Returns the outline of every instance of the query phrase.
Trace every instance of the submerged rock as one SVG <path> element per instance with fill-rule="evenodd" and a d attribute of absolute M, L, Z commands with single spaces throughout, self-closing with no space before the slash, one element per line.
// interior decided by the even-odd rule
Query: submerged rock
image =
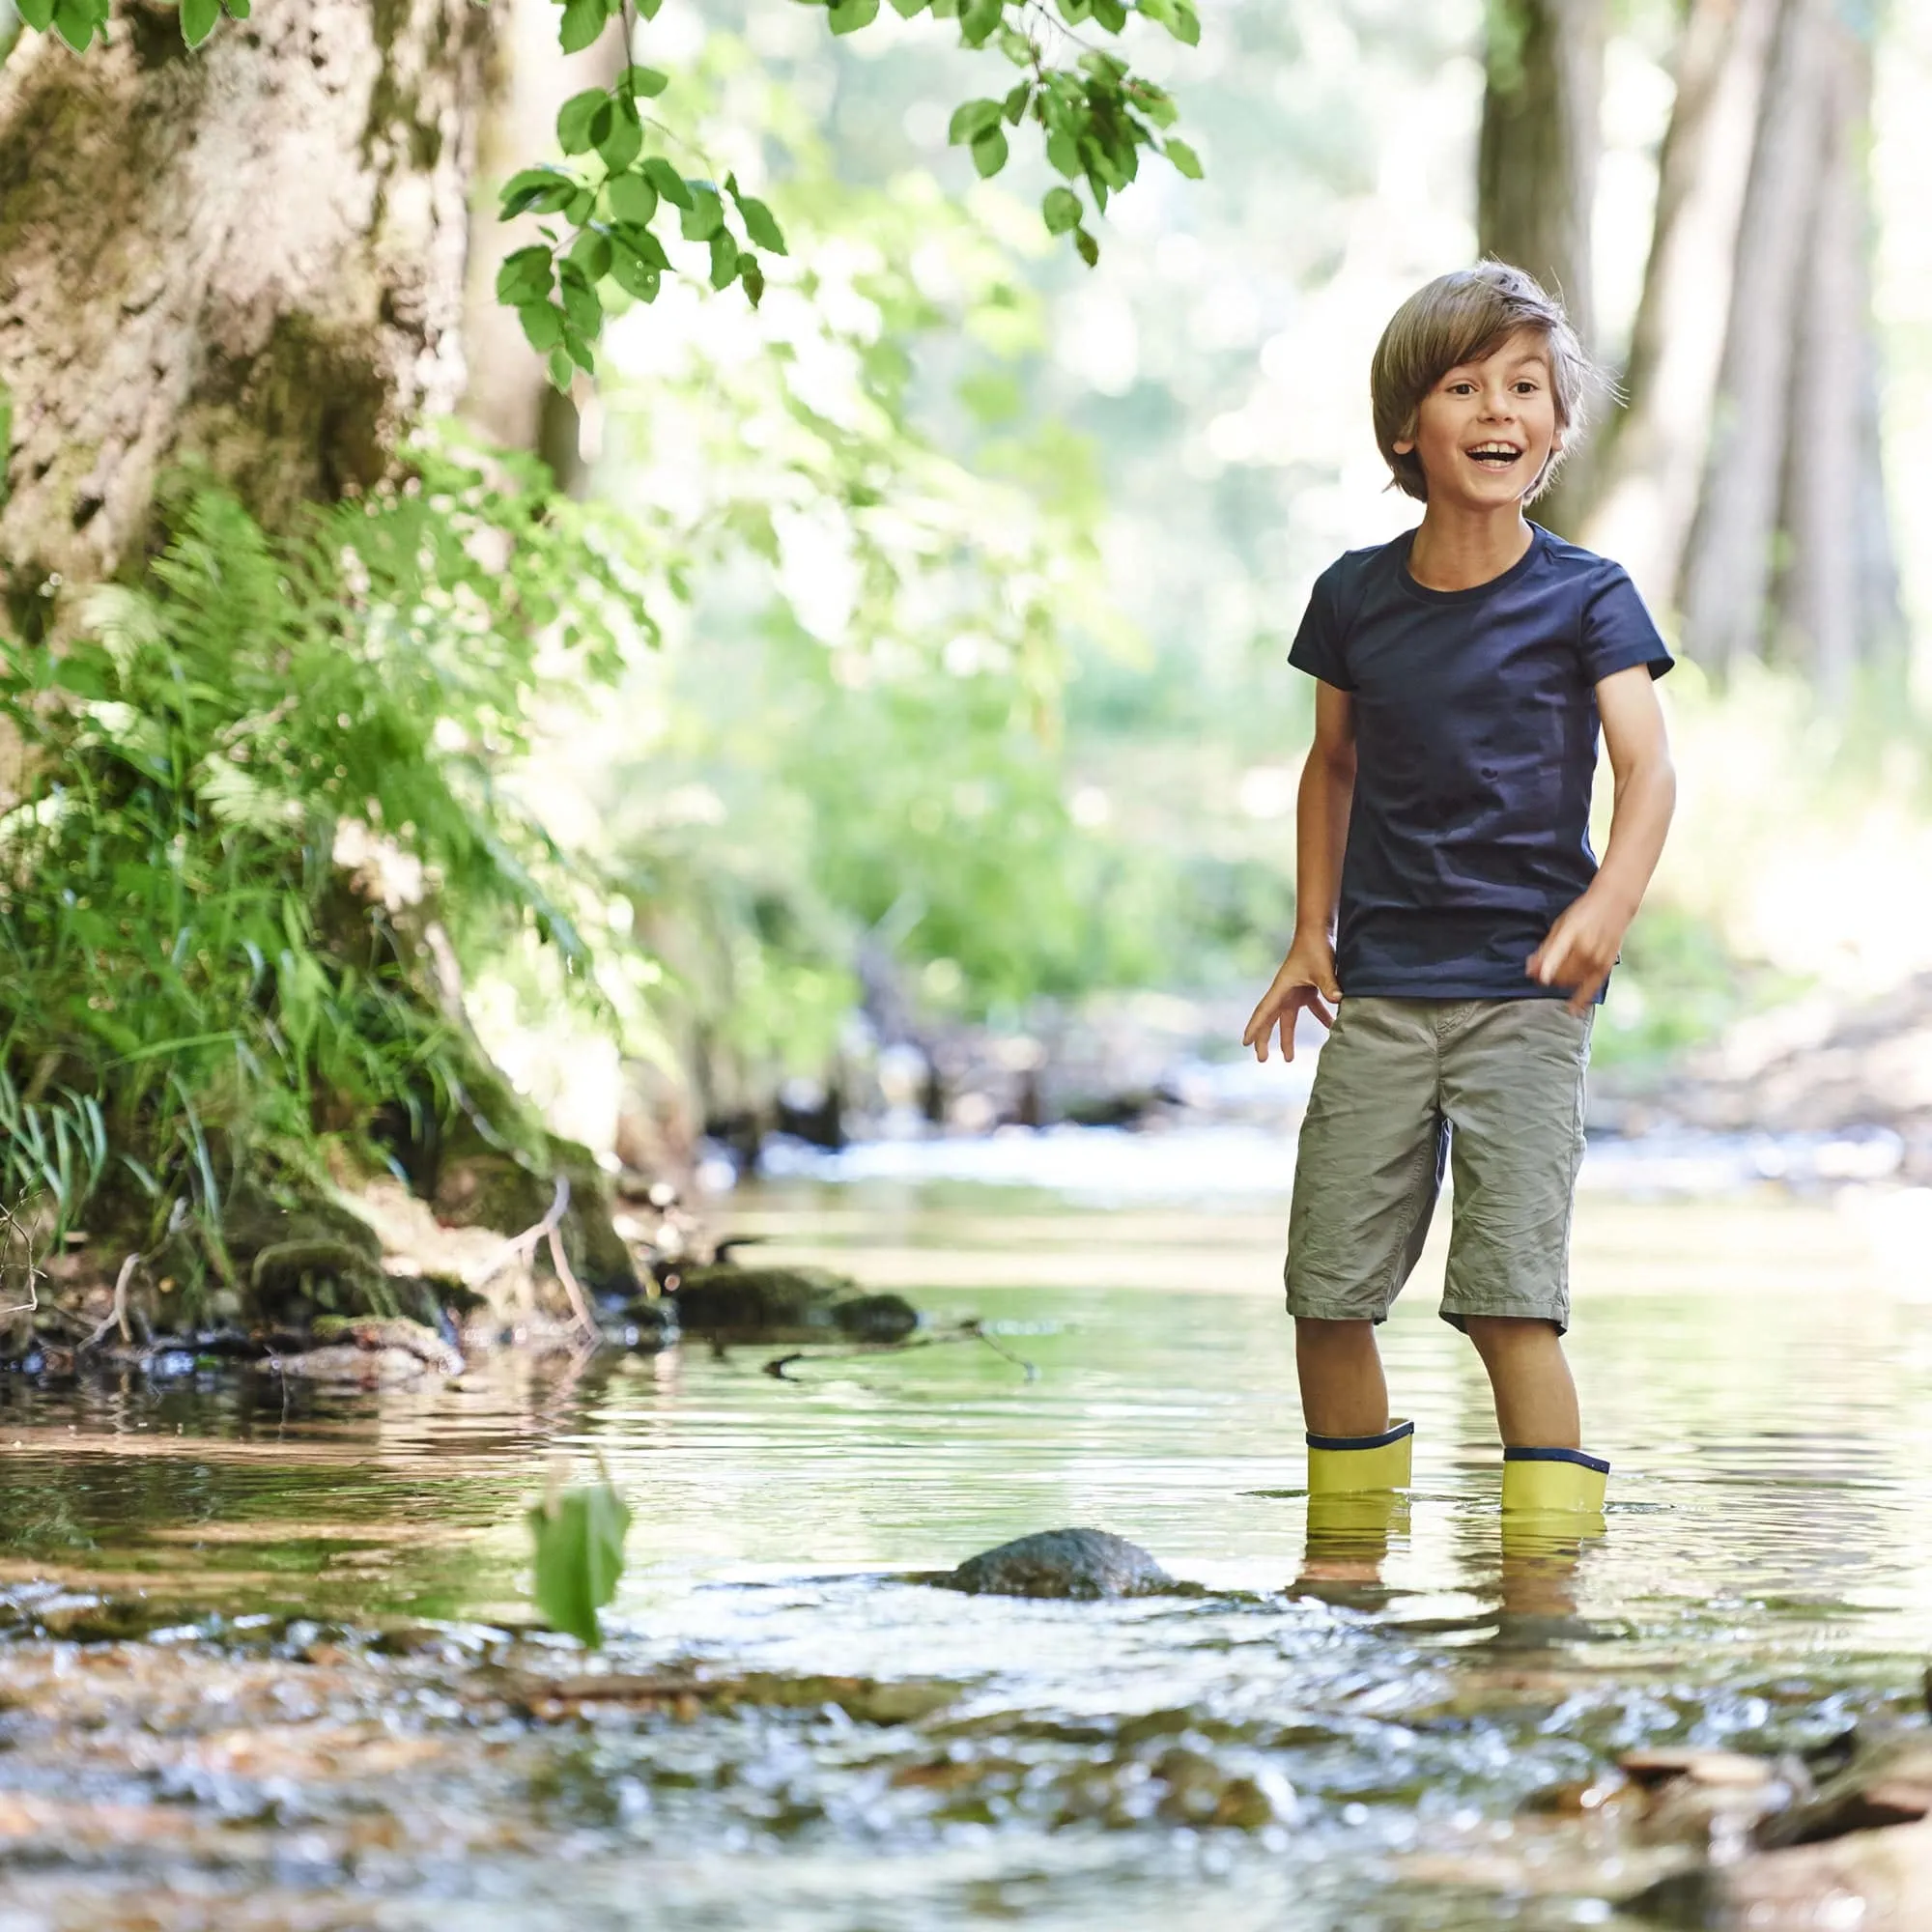
<path fill-rule="evenodd" d="M 918 1312 L 897 1294 L 862 1294 L 847 1277 L 810 1267 L 744 1266 L 726 1263 L 680 1271 L 674 1294 L 678 1323 L 690 1332 L 725 1339 L 786 1342 L 852 1340 L 889 1344 L 905 1339 L 918 1326 Z"/>
<path fill-rule="evenodd" d="M 1178 1586 L 1149 1552 L 1120 1537 L 1091 1528 L 1069 1528 L 1025 1536 L 970 1558 L 949 1574 L 929 1579 L 941 1586 L 971 1593 L 1086 1601 L 1167 1593 Z"/>
<path fill-rule="evenodd" d="M 303 1351 L 271 1356 L 270 1366 L 285 1378 L 368 1386 L 392 1386 L 417 1380 L 428 1375 L 446 1377 L 462 1373 L 463 1357 L 431 1328 L 400 1318 L 352 1318 L 323 1317 L 313 1324 L 312 1337 L 317 1346 Z"/>

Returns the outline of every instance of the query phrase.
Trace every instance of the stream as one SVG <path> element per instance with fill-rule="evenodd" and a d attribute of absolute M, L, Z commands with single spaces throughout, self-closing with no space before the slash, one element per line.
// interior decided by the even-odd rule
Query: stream
<path fill-rule="evenodd" d="M 481 1366 L 440 1390 L 321 1398 L 224 1373 L 0 1389 L 0 1932 L 658 1927 L 906 1932 L 959 1926 L 1396 1932 L 1654 1925 L 1618 1905 L 1688 1854 L 1577 1799 L 1623 1750 L 1683 1742 L 1761 1751 L 1817 1746 L 1861 1716 L 1915 1709 L 1932 1639 L 1932 1300 L 1917 1207 L 1896 1196 L 1653 1198 L 1587 1189 L 1578 1215 L 1575 1359 L 1591 1445 L 1615 1463 L 1605 1536 L 1503 1544 L 1488 1394 L 1472 1352 L 1433 1312 L 1441 1236 L 1383 1336 L 1399 1410 L 1417 1417 L 1416 1490 L 1404 1507 L 1309 1530 L 1279 1270 L 1284 1203 L 1248 1195 L 1207 1207 L 893 1178 L 773 1181 L 722 1202 L 716 1218 L 775 1260 L 818 1263 L 908 1294 L 932 1321 L 931 1340 L 898 1352 L 809 1355 L 768 1374 L 777 1348 Z M 601 1459 L 634 1509 L 627 1574 L 594 1658 L 533 1625 L 523 1518 L 554 1463 L 582 1477 Z M 1131 1537 L 1202 1595 L 1087 1605 L 965 1597 L 906 1580 L 1022 1533 L 1079 1523 Z M 997 1346 L 947 1328 L 973 1316 Z"/>

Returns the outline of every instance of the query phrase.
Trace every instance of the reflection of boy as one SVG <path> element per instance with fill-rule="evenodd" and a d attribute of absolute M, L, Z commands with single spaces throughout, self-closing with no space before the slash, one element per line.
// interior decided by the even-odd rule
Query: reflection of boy
<path fill-rule="evenodd" d="M 1523 515 L 1581 426 L 1589 369 L 1561 307 L 1525 274 L 1493 262 L 1434 281 L 1403 305 L 1385 330 L 1371 370 L 1376 435 L 1399 487 L 1427 505 L 1419 527 L 1379 548 L 1346 554 L 1318 579 L 1290 661 L 1318 678 L 1315 741 L 1300 780 L 1295 937 L 1243 1037 L 1264 1061 L 1277 1030 L 1286 1058 L 1302 1009 L 1330 1028 L 1300 1137 L 1286 1277 L 1311 1455 L 1311 1488 L 1374 1488 L 1407 1479 L 1407 1424 L 1393 1429 L 1374 1333 L 1417 1260 L 1445 1166 L 1453 1166 L 1454 1223 L 1441 1313 L 1474 1342 L 1491 1378 L 1506 1455 L 1504 1507 L 1599 1507 L 1605 1465 L 1582 1454 L 1576 1393 L 1559 1339 L 1568 1323 L 1568 1237 L 1583 1135 L 1583 1081 L 1593 1013 L 1662 848 L 1675 784 L 1654 682 L 1671 659 L 1623 569 L 1528 523 Z M 1615 815 L 1601 867 L 1587 840 L 1600 718 L 1615 779 Z"/>

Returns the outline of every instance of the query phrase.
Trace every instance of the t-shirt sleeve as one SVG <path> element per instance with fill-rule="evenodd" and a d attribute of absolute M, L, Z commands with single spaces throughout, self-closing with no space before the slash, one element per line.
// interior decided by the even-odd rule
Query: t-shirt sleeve
<path fill-rule="evenodd" d="M 1580 652 L 1587 680 L 1593 685 L 1621 670 L 1644 664 L 1656 679 L 1671 669 L 1673 659 L 1636 587 L 1621 566 L 1607 563 L 1586 595 L 1580 625 Z"/>
<path fill-rule="evenodd" d="M 1352 692 L 1355 683 L 1347 668 L 1342 629 L 1336 607 L 1333 567 L 1317 579 L 1289 656 L 1290 665 L 1340 690 Z"/>

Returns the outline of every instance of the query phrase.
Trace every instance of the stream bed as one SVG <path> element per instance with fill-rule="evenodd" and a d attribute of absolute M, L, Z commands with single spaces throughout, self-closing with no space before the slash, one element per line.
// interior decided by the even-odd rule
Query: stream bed
<path fill-rule="evenodd" d="M 1798 1751 L 1876 1715 L 1916 1711 L 1932 1640 L 1932 1284 L 1885 1203 L 1585 1199 L 1579 1216 L 1574 1356 L 1593 1446 L 1616 1465 L 1603 1537 L 1504 1543 L 1488 1392 L 1467 1345 L 1434 1315 L 1435 1249 L 1383 1335 L 1399 1409 L 1417 1418 L 1416 1489 L 1404 1507 L 1311 1528 L 1301 1480 L 1290 1328 L 1279 1308 L 1280 1203 L 1083 1205 L 1017 1188 L 789 1182 L 733 1197 L 717 1216 L 778 1260 L 822 1263 L 913 1298 L 934 1339 L 896 1353 L 808 1354 L 770 1374 L 777 1348 L 480 1366 L 446 1389 L 325 1398 L 230 1375 L 0 1386 L 0 1932 L 675 1927 L 893 1932 L 1015 1922 L 1051 1929 L 1391 1932 L 1656 1925 L 1621 1905 L 1690 1854 L 1587 1798 L 1622 1751 L 1668 1744 Z M 554 1467 L 584 1476 L 601 1461 L 634 1508 L 627 1575 L 595 1658 L 532 1623 L 523 1517 Z M 965 1597 L 905 1580 L 1023 1533 L 1081 1523 L 1133 1538 L 1202 1595 L 1094 1605 Z M 947 1338 L 969 1316 L 991 1339 Z"/>

